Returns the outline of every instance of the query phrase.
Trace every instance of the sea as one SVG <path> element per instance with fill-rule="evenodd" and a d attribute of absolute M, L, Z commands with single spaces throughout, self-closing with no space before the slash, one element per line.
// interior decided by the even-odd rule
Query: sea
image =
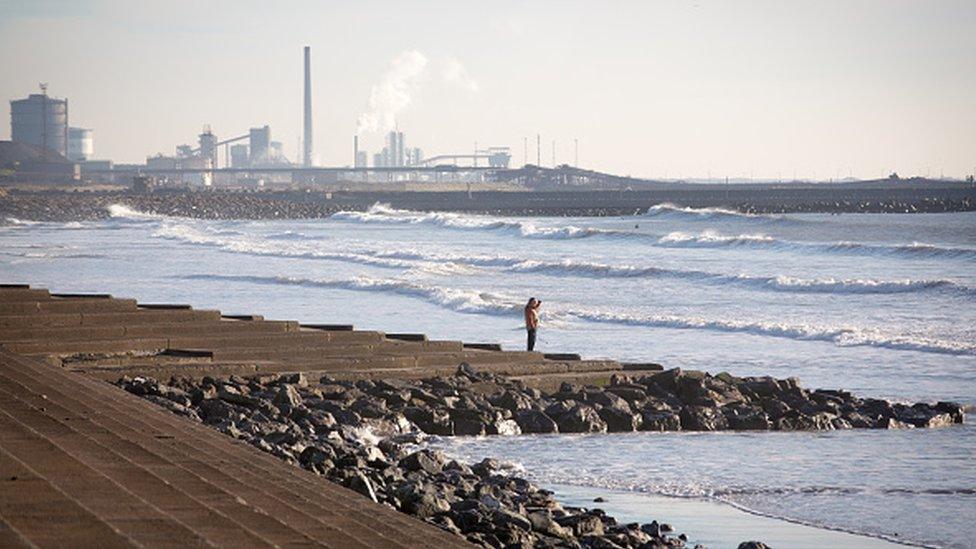
<path fill-rule="evenodd" d="M 861 395 L 907 402 L 949 400 L 976 406 L 976 212 L 935 214 L 750 215 L 722 209 L 692 209 L 664 203 L 623 217 L 532 218 L 402 211 L 378 203 L 366 212 L 340 212 L 325 220 L 213 221 L 159 216 L 118 204 L 110 207 L 111 217 L 103 221 L 55 223 L 8 219 L 0 227 L 0 281 L 29 283 L 61 292 L 106 292 L 147 302 L 183 303 L 235 313 L 322 323 L 343 323 L 390 332 L 424 332 L 432 338 L 501 343 L 507 349 L 525 348 L 521 309 L 530 296 L 543 300 L 538 349 L 740 375 L 796 376 L 808 388 L 841 388 Z M 976 430 L 972 423 L 940 429 L 806 433 L 651 433 L 468 438 L 439 441 L 445 451 L 468 459 L 499 458 L 539 484 L 709 502 L 776 520 L 850 532 L 911 545 L 955 548 L 976 547 Z M 735 546 L 731 539 L 717 539 L 709 547 Z"/>

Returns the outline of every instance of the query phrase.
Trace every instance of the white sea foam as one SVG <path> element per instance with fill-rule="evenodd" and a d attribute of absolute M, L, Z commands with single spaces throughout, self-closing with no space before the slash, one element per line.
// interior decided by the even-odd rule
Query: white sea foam
<path fill-rule="evenodd" d="M 175 219 L 171 217 L 160 214 L 143 212 L 130 207 L 124 204 L 117 203 L 108 206 L 107 209 L 111 218 L 146 221 L 144 220 L 152 220 Z"/>
<path fill-rule="evenodd" d="M 554 227 L 548 226 L 540 226 L 534 222 L 477 215 L 442 212 L 431 212 L 427 213 L 396 209 L 384 204 L 376 204 L 365 212 L 340 212 L 333 214 L 332 219 L 370 223 L 384 223 L 417 225 L 422 224 L 465 230 L 474 230 L 509 231 L 526 238 L 551 239 L 575 239 L 601 235 L 618 236 L 639 233 L 632 233 L 588 227 L 579 227 L 571 225 Z"/>
<path fill-rule="evenodd" d="M 11 226 L 22 227 L 27 227 L 39 225 L 41 224 L 41 222 L 29 220 L 23 220 L 18 218 L 12 217 L 6 217 L 5 219 L 7 223 Z"/>
<path fill-rule="evenodd" d="M 797 220 L 780 216 L 748 213 L 724 208 L 714 207 L 696 208 L 679 206 L 672 203 L 663 203 L 651 207 L 642 215 L 646 217 L 665 217 L 670 219 L 694 221 L 706 221 L 725 220 L 744 221 L 756 223 L 797 223 Z"/>

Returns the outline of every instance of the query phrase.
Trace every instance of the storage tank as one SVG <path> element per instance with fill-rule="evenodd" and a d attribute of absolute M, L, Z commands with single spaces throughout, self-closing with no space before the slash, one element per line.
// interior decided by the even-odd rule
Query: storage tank
<path fill-rule="evenodd" d="M 49 149 L 65 156 L 67 155 L 68 129 L 68 104 L 66 99 L 58 99 L 52 98 L 44 94 L 30 94 L 26 99 L 11 101 L 11 141 L 23 142 Z"/>
<path fill-rule="evenodd" d="M 68 138 L 67 157 L 73 161 L 84 161 L 89 160 L 94 156 L 93 137 L 92 130 L 85 128 L 69 127 L 68 132 Z"/>

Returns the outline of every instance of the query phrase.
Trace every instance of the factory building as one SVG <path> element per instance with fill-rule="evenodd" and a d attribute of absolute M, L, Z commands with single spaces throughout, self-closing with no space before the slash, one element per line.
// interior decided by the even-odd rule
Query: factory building
<path fill-rule="evenodd" d="M 234 168 L 243 168 L 248 166 L 250 162 L 249 157 L 249 148 L 247 144 L 235 144 L 230 147 L 229 153 L 230 155 L 230 166 Z"/>
<path fill-rule="evenodd" d="M 282 142 L 278 141 L 270 141 L 269 156 L 269 160 L 273 163 L 288 163 L 288 162 L 284 155 L 284 151 Z"/>
<path fill-rule="evenodd" d="M 11 101 L 11 140 L 30 144 L 54 151 L 64 156 L 68 154 L 68 104 L 67 99 L 56 99 L 48 96 L 46 92 L 46 85 L 41 85 L 42 94 L 31 94 L 25 99 Z"/>
<path fill-rule="evenodd" d="M 272 159 L 270 150 L 271 144 L 270 126 L 266 125 L 258 128 L 251 128 L 249 131 L 250 161 L 251 165 L 256 165 L 269 163 Z"/>
<path fill-rule="evenodd" d="M 81 162 L 91 160 L 94 155 L 93 134 L 92 129 L 72 127 L 68 127 L 67 157 L 71 160 Z"/>
<path fill-rule="evenodd" d="M 211 166 L 217 166 L 218 142 L 217 136 L 213 134 L 209 125 L 204 127 L 204 131 L 198 136 L 199 144 L 199 156 L 205 159 L 209 160 Z"/>
<path fill-rule="evenodd" d="M 394 131 L 390 131 L 386 138 L 386 145 L 379 154 L 374 155 L 374 167 L 407 167 L 420 165 L 423 160 L 423 153 L 421 149 L 417 148 L 410 148 L 405 146 L 404 132 Z"/>

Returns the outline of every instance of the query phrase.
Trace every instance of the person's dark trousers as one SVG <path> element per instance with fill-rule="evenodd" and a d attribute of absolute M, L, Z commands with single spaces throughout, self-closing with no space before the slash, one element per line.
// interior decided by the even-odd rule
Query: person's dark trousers
<path fill-rule="evenodd" d="M 527 329 L 527 351 L 533 351 L 535 346 L 536 340 L 536 329 Z"/>

